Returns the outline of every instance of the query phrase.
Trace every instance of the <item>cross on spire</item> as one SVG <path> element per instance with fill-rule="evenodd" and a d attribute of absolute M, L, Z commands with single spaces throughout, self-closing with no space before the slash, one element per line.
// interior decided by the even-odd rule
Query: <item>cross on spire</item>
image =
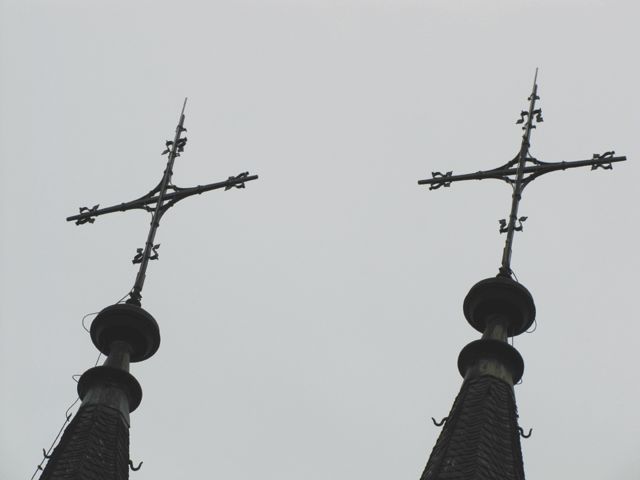
<path fill-rule="evenodd" d="M 511 259 L 515 232 L 522 231 L 522 223 L 528 218 L 524 216 L 518 217 L 518 210 L 523 190 L 532 181 L 543 174 L 558 170 L 588 166 L 593 170 L 600 168 L 607 170 L 612 169 L 612 163 L 626 160 L 626 156 L 615 156 L 615 151 L 608 151 L 602 154 L 593 154 L 591 159 L 578 161 L 544 162 L 532 157 L 529 152 L 531 132 L 536 128 L 536 124 L 543 121 L 541 108 L 536 108 L 536 101 L 540 99 L 537 93 L 538 89 L 537 80 L 538 69 L 536 69 L 531 96 L 528 97 L 530 107 L 525 111 L 521 111 L 520 116 L 516 123 L 521 124 L 524 131 L 519 152 L 514 159 L 499 167 L 489 170 L 469 174 L 453 175 L 451 170 L 445 173 L 437 172 L 432 172 L 432 178 L 418 181 L 418 185 L 430 185 L 429 190 L 433 190 L 442 187 L 448 187 L 454 182 L 468 180 L 480 180 L 489 178 L 503 180 L 512 186 L 513 191 L 511 209 L 508 219 L 499 220 L 500 232 L 507 234 L 498 276 L 512 277 L 511 264 Z"/>
<path fill-rule="evenodd" d="M 90 208 L 81 207 L 78 215 L 68 217 L 66 221 L 75 221 L 76 225 L 81 225 L 87 223 L 94 223 L 95 217 L 114 212 L 136 209 L 143 209 L 153 214 L 146 242 L 143 248 L 138 248 L 132 263 L 140 265 L 134 284 L 129 294 L 128 303 L 140 306 L 142 297 L 141 292 L 143 288 L 149 260 L 158 259 L 158 252 L 159 244 L 154 244 L 156 232 L 160 224 L 160 220 L 167 210 L 181 200 L 193 195 L 222 188 L 226 191 L 232 188 L 245 188 L 245 182 L 255 180 L 259 176 L 244 172 L 220 182 L 186 188 L 178 187 L 172 184 L 173 166 L 175 160 L 183 152 L 188 139 L 181 135 L 188 130 L 184 126 L 185 115 L 184 115 L 187 99 L 185 98 L 173 141 L 165 141 L 165 149 L 161 155 L 168 154 L 168 160 L 160 183 L 146 195 L 131 201 L 100 209 L 98 204 Z"/>

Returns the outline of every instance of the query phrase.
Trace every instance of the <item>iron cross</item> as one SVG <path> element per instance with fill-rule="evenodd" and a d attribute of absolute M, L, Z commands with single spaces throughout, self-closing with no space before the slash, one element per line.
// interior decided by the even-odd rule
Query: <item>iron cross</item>
<path fill-rule="evenodd" d="M 114 212 L 136 209 L 142 209 L 152 213 L 151 223 L 145 246 L 138 249 L 132 263 L 140 265 L 134 284 L 129 294 L 128 303 L 140 306 L 148 262 L 157 259 L 159 244 L 154 244 L 156 232 L 160 224 L 160 220 L 167 210 L 181 200 L 196 194 L 218 189 L 245 188 L 245 182 L 255 180 L 259 176 L 244 172 L 220 182 L 186 188 L 178 187 L 172 184 L 171 180 L 173 172 L 174 161 L 184 150 L 187 140 L 182 134 L 187 131 L 184 125 L 185 116 L 184 112 L 186 105 L 187 99 L 185 98 L 173 141 L 166 141 L 162 155 L 168 154 L 168 160 L 161 180 L 157 186 L 144 196 L 131 201 L 100 209 L 98 204 L 90 208 L 81 207 L 78 215 L 68 217 L 66 221 L 75 221 L 76 226 L 88 223 L 94 223 L 95 217 Z"/>
<path fill-rule="evenodd" d="M 522 223 L 528 218 L 523 216 L 518 217 L 518 210 L 523 190 L 528 184 L 541 175 L 558 170 L 588 166 L 593 170 L 600 168 L 607 170 L 612 169 L 612 163 L 626 160 L 626 156 L 615 156 L 615 151 L 608 151 L 602 154 L 593 154 L 592 158 L 587 160 L 547 163 L 532 157 L 529 152 L 531 131 L 536 128 L 535 124 L 543 121 L 541 109 L 536 108 L 536 101 L 540 98 L 537 94 L 537 76 L 538 70 L 536 69 L 532 92 L 528 98 L 529 102 L 529 107 L 527 111 L 521 111 L 517 124 L 522 124 L 524 132 L 519 152 L 514 159 L 499 167 L 489 170 L 469 174 L 453 175 L 451 171 L 445 173 L 437 172 L 432 172 L 432 178 L 418 181 L 418 185 L 430 185 L 429 189 L 433 190 L 442 187 L 448 187 L 454 182 L 467 180 L 498 179 L 506 182 L 512 186 L 513 191 L 511 209 L 508 220 L 500 220 L 500 233 L 507 233 L 499 274 L 499 276 L 512 277 L 511 262 L 512 249 L 515 232 L 522 231 Z"/>

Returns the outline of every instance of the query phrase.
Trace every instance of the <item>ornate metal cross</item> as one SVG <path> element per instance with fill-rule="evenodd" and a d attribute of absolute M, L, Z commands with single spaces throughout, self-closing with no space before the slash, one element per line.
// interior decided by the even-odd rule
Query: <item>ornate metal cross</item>
<path fill-rule="evenodd" d="M 523 190 L 528 184 L 541 175 L 554 171 L 586 166 L 591 166 L 591 171 L 600 168 L 607 170 L 612 169 L 612 163 L 626 160 L 626 156 L 614 156 L 616 152 L 608 151 L 602 154 L 593 154 L 592 158 L 587 160 L 547 163 L 532 157 L 529 152 L 531 131 L 536 127 L 535 123 L 543 122 L 541 109 L 536 108 L 536 101 L 540 98 L 537 94 L 537 76 L 538 70 L 536 69 L 532 92 L 528 99 L 529 107 L 527 111 L 522 111 L 516 123 L 523 124 L 524 133 L 522 139 L 520 150 L 514 159 L 499 167 L 485 171 L 480 171 L 471 174 L 453 175 L 450 170 L 444 174 L 440 172 L 432 172 L 432 178 L 418 181 L 418 185 L 430 185 L 429 189 L 433 190 L 442 187 L 448 187 L 454 182 L 468 180 L 480 180 L 489 178 L 502 180 L 510 184 L 513 189 L 511 210 L 508 220 L 504 219 L 499 221 L 500 227 L 500 233 L 507 233 L 499 275 L 507 277 L 512 277 L 511 261 L 514 233 L 522 230 L 522 223 L 528 218 L 523 216 L 518 217 L 518 210 Z"/>
<path fill-rule="evenodd" d="M 148 235 L 144 248 L 139 248 L 132 262 L 140 265 L 134 284 L 129 294 L 128 303 L 140 306 L 148 262 L 157 259 L 159 244 L 154 244 L 155 236 L 162 217 L 166 211 L 180 201 L 190 196 L 217 189 L 245 188 L 245 182 L 255 180 L 259 176 L 244 172 L 220 182 L 186 188 L 177 187 L 171 183 L 174 161 L 184 150 L 187 140 L 182 134 L 187 131 L 184 125 L 185 116 L 184 112 L 186 105 L 187 99 L 185 98 L 173 141 L 166 141 L 162 155 L 168 154 L 168 161 L 162 178 L 158 185 L 144 196 L 128 202 L 100 209 L 98 204 L 90 208 L 81 206 L 79 214 L 67 218 L 66 221 L 75 221 L 76 225 L 81 225 L 87 223 L 94 223 L 95 217 L 114 212 L 136 209 L 142 209 L 152 213 L 152 218 Z"/>

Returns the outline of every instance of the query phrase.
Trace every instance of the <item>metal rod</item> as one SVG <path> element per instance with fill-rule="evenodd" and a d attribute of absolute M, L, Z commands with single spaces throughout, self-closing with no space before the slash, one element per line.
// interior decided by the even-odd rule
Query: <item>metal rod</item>
<path fill-rule="evenodd" d="M 603 165 L 627 160 L 627 156 L 619 156 L 608 158 L 595 158 L 586 160 L 550 163 L 546 163 L 538 165 L 526 166 L 522 169 L 522 173 L 537 173 L 541 174 L 559 170 L 563 170 L 580 167 L 587 166 Z M 419 185 L 428 185 L 442 183 L 443 181 L 450 182 L 489 179 L 491 178 L 498 179 L 512 175 L 517 174 L 519 168 L 501 168 L 493 170 L 481 171 L 470 174 L 453 175 L 451 176 L 420 180 L 418 182 Z"/>
<path fill-rule="evenodd" d="M 160 186 L 155 209 L 153 213 L 149 231 L 145 245 L 143 254 L 134 285 L 127 303 L 131 303 L 136 305 L 140 305 L 141 297 L 141 292 L 143 288 L 147 269 L 156 233 L 162 213 L 162 208 L 167 189 L 173 173 L 173 165 L 178 152 L 182 132 L 184 131 L 184 123 L 185 117 L 184 112 L 188 98 L 185 98 L 171 149 L 167 163 Z"/>
<path fill-rule="evenodd" d="M 222 188 L 231 187 L 235 185 L 258 179 L 258 175 L 253 175 L 241 178 L 233 177 L 224 181 L 187 188 L 165 194 L 164 199 L 166 201 L 175 200 L 176 202 L 193 195 Z M 137 208 L 143 208 L 147 205 L 153 204 L 159 200 L 159 196 L 147 196 L 128 202 L 96 210 L 92 212 L 87 212 L 72 216 L 66 218 L 66 221 L 75 221 L 121 211 L 125 211 Z"/>
<path fill-rule="evenodd" d="M 499 271 L 502 276 L 511 277 L 512 272 L 510 267 L 517 215 L 523 187 L 523 181 L 524 170 L 530 144 L 530 138 L 534 116 L 535 104 L 537 98 L 537 77 L 538 69 L 536 68 L 531 96 L 525 129 L 522 139 L 519 155 L 519 159 L 516 176 L 516 180 L 513 189 L 511 210 L 508 223 L 506 239 Z"/>

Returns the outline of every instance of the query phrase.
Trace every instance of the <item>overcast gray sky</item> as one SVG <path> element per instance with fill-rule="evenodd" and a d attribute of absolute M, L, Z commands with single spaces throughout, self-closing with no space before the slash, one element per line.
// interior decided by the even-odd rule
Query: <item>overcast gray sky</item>
<path fill-rule="evenodd" d="M 142 304 L 161 324 L 162 344 L 157 356 L 131 369 L 143 386 L 144 400 L 132 417 L 131 459 L 145 463 L 133 480 L 184 478 L 350 480 L 418 479 L 439 432 L 429 419 L 447 415 L 461 382 L 455 363 L 461 347 L 479 336 L 462 317 L 462 300 L 474 282 L 497 273 L 504 237 L 498 234 L 498 220 L 508 215 L 510 187 L 495 181 L 464 183 L 432 192 L 415 183 L 435 171 L 471 172 L 500 165 L 516 154 L 522 130 L 514 123 L 529 94 L 535 67 L 540 67 L 539 90 L 545 121 L 533 134 L 531 154 L 544 161 L 581 160 L 611 149 L 630 158 L 612 171 L 568 171 L 542 177 L 526 189 L 520 212 L 530 218 L 516 240 L 512 267 L 533 294 L 538 311 L 538 330 L 514 341 L 525 360 L 524 384 L 515 387 L 522 427 L 535 429 L 523 446 L 527 478 L 637 479 L 640 473 L 640 387 L 637 380 L 639 231 L 635 192 L 638 168 L 638 7 L 636 1 L 415 1 L 411 0 L 183 1 L 0 0 L 0 289 L 0 425 L 0 478 L 28 479 L 59 428 L 77 387 L 70 377 L 92 367 L 97 355 L 80 319 L 120 299 L 132 285 L 136 271 L 130 259 L 144 241 L 149 219 L 144 211 L 109 215 L 81 228 L 64 222 L 80 206 L 107 205 L 132 199 L 152 189 L 162 175 L 164 141 L 172 137 L 183 98 L 187 96 L 188 146 L 176 163 L 174 181 L 179 187 L 214 182 L 246 170 L 261 176 L 244 190 L 219 191 L 185 200 L 167 214 L 158 233 L 160 261 L 151 263 Z"/>

